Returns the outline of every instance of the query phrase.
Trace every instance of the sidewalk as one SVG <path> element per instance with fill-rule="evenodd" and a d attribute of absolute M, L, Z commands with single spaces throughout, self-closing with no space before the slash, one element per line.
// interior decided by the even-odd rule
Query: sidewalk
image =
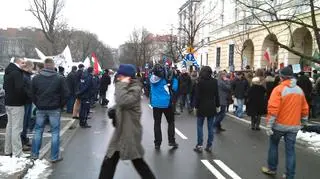
<path fill-rule="evenodd" d="M 27 174 L 27 171 L 29 176 L 25 176 L 24 178 L 31 178 L 29 172 L 35 176 L 39 175 L 39 172 L 50 169 L 50 164 L 44 159 L 46 154 L 50 151 L 51 147 L 51 138 L 50 127 L 46 125 L 43 135 L 42 146 L 40 150 L 40 154 L 39 158 L 44 160 L 38 160 L 34 162 L 30 159 L 11 158 L 6 156 L 2 156 L 4 155 L 5 129 L 0 129 L 0 178 L 18 179 Z M 66 138 L 70 137 L 70 134 L 75 132 L 75 129 L 77 125 L 78 121 L 73 119 L 68 114 L 64 114 L 61 118 L 60 139 L 61 143 L 60 147 L 61 151 L 63 150 L 62 146 L 63 142 Z M 33 133 L 29 133 L 28 136 L 31 142 L 32 140 Z M 30 153 L 29 151 L 25 153 Z"/>
<path fill-rule="evenodd" d="M 297 135 L 297 143 L 303 146 L 304 147 L 308 148 L 308 149 L 317 153 L 320 154 L 320 134 L 319 134 L 312 132 L 303 132 L 300 130 Z M 236 120 L 239 120 L 249 125 L 251 124 L 251 120 L 249 116 L 246 115 L 245 114 L 243 118 L 239 118 L 235 116 L 231 110 L 230 109 L 228 114 L 226 115 Z M 265 130 L 266 128 L 266 124 L 265 117 L 262 117 L 261 124 L 261 128 Z M 317 121 L 312 121 L 308 123 L 313 124 L 319 124 L 319 122 Z"/>

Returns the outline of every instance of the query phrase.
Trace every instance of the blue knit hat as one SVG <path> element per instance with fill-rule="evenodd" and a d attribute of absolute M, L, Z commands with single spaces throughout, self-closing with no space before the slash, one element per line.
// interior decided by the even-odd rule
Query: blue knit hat
<path fill-rule="evenodd" d="M 133 78 L 135 78 L 136 74 L 136 69 L 134 65 L 130 64 L 121 64 L 119 67 L 118 72 L 117 70 L 117 75 L 121 75 Z"/>

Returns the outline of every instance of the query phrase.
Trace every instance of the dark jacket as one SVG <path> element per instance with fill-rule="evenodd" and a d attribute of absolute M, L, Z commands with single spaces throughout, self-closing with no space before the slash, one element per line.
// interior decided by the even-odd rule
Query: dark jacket
<path fill-rule="evenodd" d="M 93 83 L 93 75 L 86 72 L 82 77 L 80 81 L 79 89 L 76 95 L 77 97 L 78 98 L 86 100 L 86 99 L 90 99 L 92 98 L 94 94 Z"/>
<path fill-rule="evenodd" d="M 260 84 L 253 82 L 252 81 L 252 86 L 250 87 L 248 91 L 247 104 L 247 113 L 250 117 L 251 116 L 263 115 L 267 113 L 267 104 L 266 93 L 266 89 Z"/>
<path fill-rule="evenodd" d="M 54 70 L 47 69 L 43 69 L 39 74 L 40 75 L 35 76 L 32 81 L 32 95 L 33 101 L 36 106 L 39 110 L 54 110 L 59 109 L 64 106 L 67 100 L 69 93 L 69 91 L 64 77 L 59 76 Z"/>
<path fill-rule="evenodd" d="M 78 92 L 80 86 L 81 80 L 82 76 L 83 78 L 84 72 L 85 71 L 79 70 L 76 72 L 76 91 Z"/>
<path fill-rule="evenodd" d="M 310 106 L 311 102 L 311 96 L 313 88 L 312 83 L 309 78 L 305 75 L 303 75 L 299 77 L 297 81 L 297 85 L 302 89 L 305 95 L 307 101 Z"/>
<path fill-rule="evenodd" d="M 207 78 L 209 79 L 199 79 L 199 81 L 196 87 L 196 93 L 195 106 L 197 110 L 197 116 L 200 117 L 212 117 L 217 113 L 216 108 L 220 106 L 219 97 L 218 87 L 218 83 L 216 79 L 212 78 Z"/>
<path fill-rule="evenodd" d="M 275 78 L 271 76 L 267 76 L 265 80 L 266 84 L 266 91 L 267 99 L 269 99 L 273 90 L 277 85 L 275 83 Z"/>
<path fill-rule="evenodd" d="M 32 73 L 26 72 L 24 70 L 24 89 L 26 100 L 26 104 L 32 104 L 32 96 L 31 83 L 32 83 L 31 79 Z"/>
<path fill-rule="evenodd" d="M 181 73 L 179 80 L 179 94 L 190 94 L 192 90 L 192 83 L 190 75 L 186 73 L 182 74 Z"/>
<path fill-rule="evenodd" d="M 5 93 L 4 89 L 0 88 L 0 117 L 6 114 L 5 101 Z"/>
<path fill-rule="evenodd" d="M 77 91 L 78 80 L 77 73 L 76 71 L 73 71 L 69 73 L 67 77 L 67 82 L 70 93 L 71 96 L 75 96 L 75 95 Z"/>
<path fill-rule="evenodd" d="M 100 91 L 104 92 L 105 93 L 108 89 L 108 87 L 111 83 L 111 79 L 109 75 L 110 74 L 105 73 L 102 77 L 100 81 Z"/>
<path fill-rule="evenodd" d="M 10 63 L 6 69 L 5 68 L 4 82 L 3 87 L 5 91 L 5 104 L 8 106 L 22 106 L 26 104 L 26 98 L 24 88 L 24 83 L 23 79 L 24 79 L 23 75 L 23 71 L 19 68 L 13 63 Z"/>
<path fill-rule="evenodd" d="M 235 97 L 235 98 L 240 99 L 245 99 L 246 95 L 247 95 L 247 91 L 249 87 L 249 84 L 247 80 L 245 79 L 238 79 L 238 78 L 232 83 L 232 87 Z"/>
<path fill-rule="evenodd" d="M 98 92 L 100 88 L 100 80 L 98 76 L 93 76 L 93 88 L 94 92 Z"/>

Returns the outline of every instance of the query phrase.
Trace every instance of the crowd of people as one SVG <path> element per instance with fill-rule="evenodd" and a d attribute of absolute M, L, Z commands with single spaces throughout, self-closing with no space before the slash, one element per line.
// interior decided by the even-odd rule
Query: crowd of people
<path fill-rule="evenodd" d="M 107 106 L 108 102 L 105 94 L 111 81 L 109 74 L 109 70 L 105 70 L 103 75 L 95 74 L 92 67 L 85 69 L 82 63 L 78 67 L 73 66 L 71 72 L 65 77 L 64 67 L 57 68 L 52 58 L 48 58 L 42 63 L 38 63 L 34 68 L 34 63 L 30 61 L 26 61 L 22 58 L 16 58 L 9 64 L 5 70 L 3 89 L 0 89 L 0 108 L 1 118 L 7 117 L 4 154 L 8 156 L 21 157 L 30 157 L 33 159 L 38 159 L 41 146 L 43 133 L 46 125 L 50 125 L 50 132 L 52 136 L 51 153 L 51 162 L 57 162 L 62 160 L 60 153 L 60 132 L 61 114 L 66 106 L 66 113 L 73 114 L 73 118 L 80 120 L 80 126 L 83 128 L 91 128 L 87 121 L 89 117 L 90 108 L 94 107 L 97 101 L 103 106 Z M 32 143 L 28 136 L 28 133 L 34 133 Z M 31 151 L 31 157 L 26 151 Z"/>

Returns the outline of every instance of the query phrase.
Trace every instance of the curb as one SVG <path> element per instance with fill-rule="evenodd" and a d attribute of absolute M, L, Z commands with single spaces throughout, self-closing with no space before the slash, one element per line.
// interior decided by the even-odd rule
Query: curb
<path fill-rule="evenodd" d="M 311 149 L 307 142 L 297 139 L 296 142 L 299 146 L 300 147 L 320 156 L 320 151 L 318 151 L 318 152 Z M 250 125 L 251 123 L 250 121 L 237 117 L 229 113 L 226 113 L 226 117 L 227 116 L 231 117 L 229 118 L 238 119 L 236 120 Z M 264 130 L 268 129 L 266 127 L 261 125 L 260 128 Z M 262 119 L 265 119 L 265 117 L 262 117 Z"/>
<path fill-rule="evenodd" d="M 65 147 L 73 137 L 74 136 L 76 132 L 79 127 L 78 122 L 78 120 L 72 119 L 62 130 L 60 133 L 60 140 L 62 141 L 61 139 L 65 132 L 66 132 L 71 128 L 73 128 L 72 131 L 68 137 L 68 138 L 65 139 L 60 147 L 60 150 L 65 148 Z M 27 165 L 27 167 L 15 177 L 11 179 L 23 179 L 23 177 L 27 174 L 29 169 L 30 169 L 34 166 L 34 162 L 30 159 L 32 163 L 32 165 Z M 46 144 L 40 152 L 39 159 L 43 159 L 48 152 L 49 152 L 51 147 L 51 143 L 50 142 Z M 62 152 L 63 151 L 59 152 L 62 153 Z"/>

